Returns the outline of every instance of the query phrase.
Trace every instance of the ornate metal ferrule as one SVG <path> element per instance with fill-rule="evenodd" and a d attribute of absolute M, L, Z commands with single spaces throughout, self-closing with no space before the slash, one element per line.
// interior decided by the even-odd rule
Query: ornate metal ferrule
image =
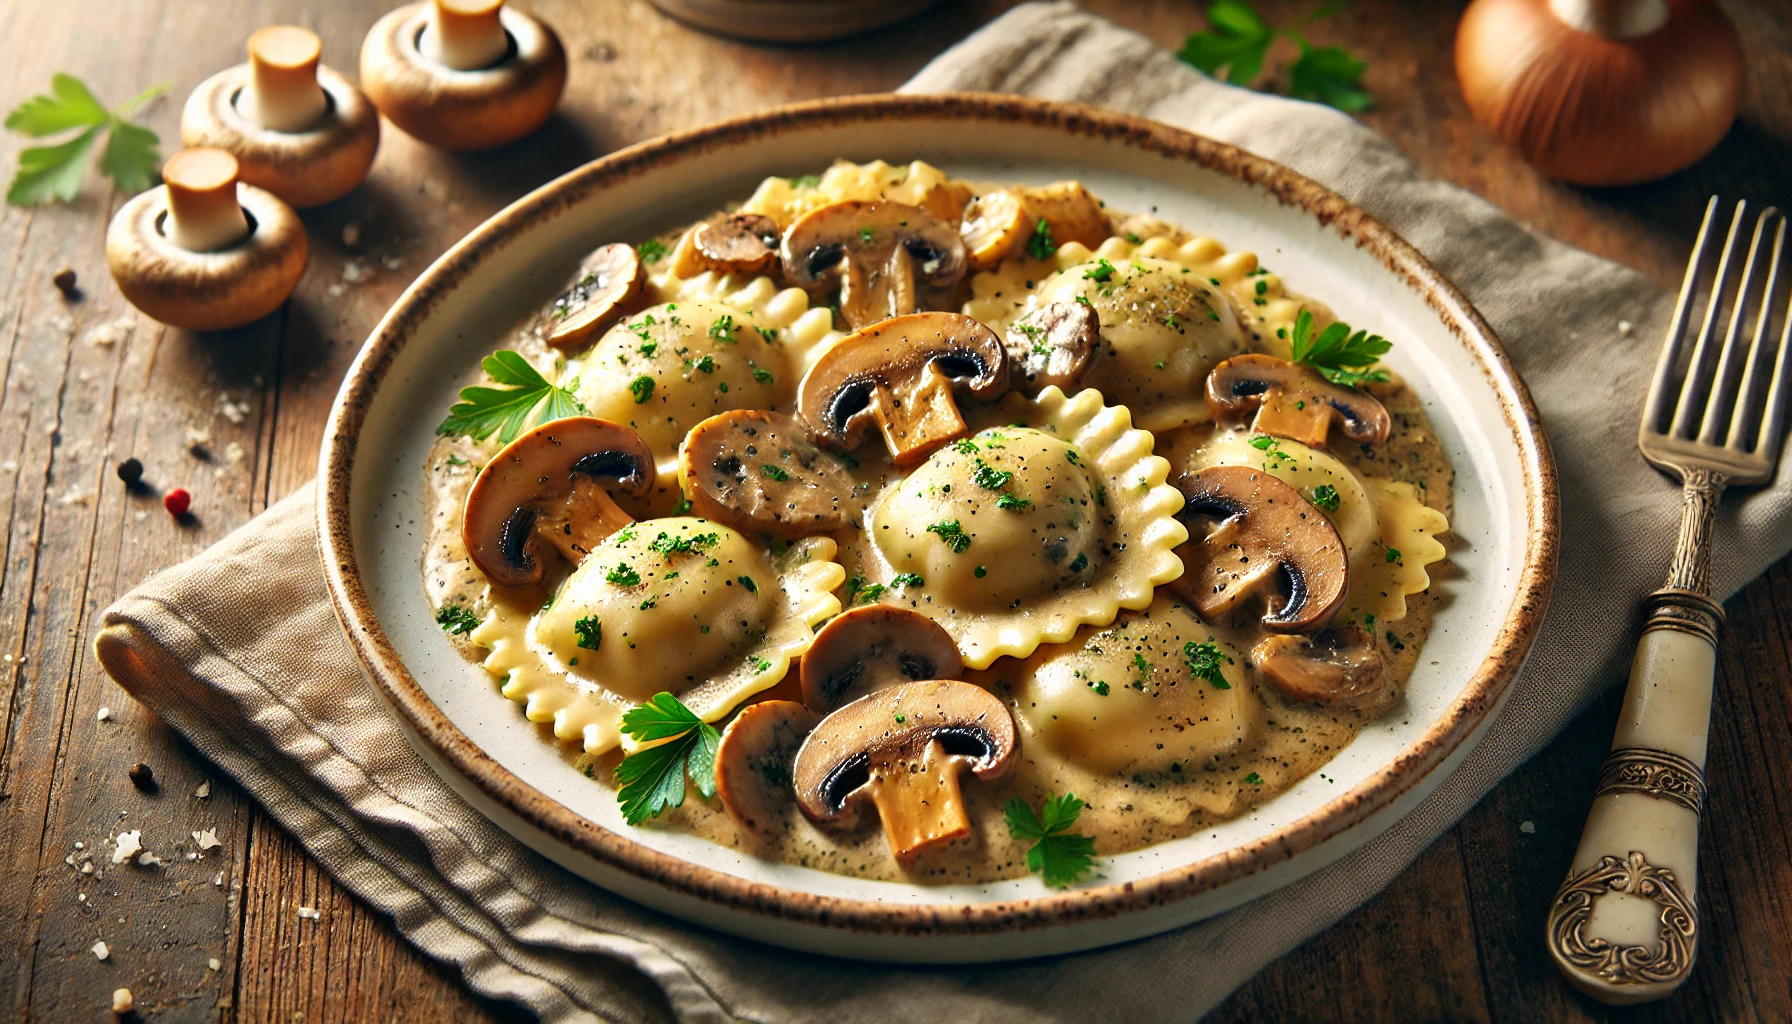
<path fill-rule="evenodd" d="M 1715 647 L 1726 617 L 1722 606 L 1705 594 L 1690 590 L 1666 586 L 1650 594 L 1644 601 L 1645 618 L 1644 632 L 1662 629 L 1681 631 L 1700 637 Z"/>
<path fill-rule="evenodd" d="M 1701 814 L 1706 789 L 1702 770 L 1687 758 L 1661 750 L 1642 748 L 1621 748 L 1611 752 L 1603 763 L 1600 780 L 1594 799 L 1609 793 L 1635 793 L 1679 804 L 1696 814 Z"/>

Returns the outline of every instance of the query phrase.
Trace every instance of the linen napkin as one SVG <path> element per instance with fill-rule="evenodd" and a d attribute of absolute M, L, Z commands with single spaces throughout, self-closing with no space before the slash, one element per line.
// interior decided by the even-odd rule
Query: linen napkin
<path fill-rule="evenodd" d="M 941 56 L 905 87 L 907 91 L 984 90 L 1104 104 L 1204 133 L 1275 159 L 1343 193 L 1411 241 L 1472 299 L 1510 349 L 1542 412 L 1560 469 L 1564 536 L 1553 610 L 1506 710 L 1462 766 L 1415 811 L 1378 839 L 1315 875 L 1218 918 L 1127 946 L 1049 960 L 961 969 L 888 968 L 796 954 L 718 935 L 653 913 L 584 883 L 525 848 L 458 799 L 407 747 L 340 635 L 320 577 L 311 488 L 302 489 L 197 559 L 153 578 L 109 610 L 97 650 L 111 675 L 247 789 L 345 886 L 390 915 L 407 938 L 434 958 L 457 965 L 473 990 L 526 1005 L 546 1021 L 716 1021 L 1161 1020 L 1199 1017 L 1266 964 L 1379 891 L 1506 774 L 1536 751 L 1600 690 L 1621 678 L 1635 638 L 1637 600 L 1660 583 L 1669 558 L 1680 491 L 1640 461 L 1632 441 L 1647 377 L 1668 316 L 1669 298 L 1636 273 L 1542 237 L 1465 191 L 1420 176 L 1387 140 L 1328 108 L 1248 92 L 1207 80 L 1143 38 L 1057 2 L 1019 7 Z M 1725 596 L 1784 554 L 1792 537 L 1792 493 L 1784 474 L 1774 486 L 1727 499 L 1720 514 L 1716 590 Z M 256 580 L 253 599 L 241 597 L 242 579 Z"/>

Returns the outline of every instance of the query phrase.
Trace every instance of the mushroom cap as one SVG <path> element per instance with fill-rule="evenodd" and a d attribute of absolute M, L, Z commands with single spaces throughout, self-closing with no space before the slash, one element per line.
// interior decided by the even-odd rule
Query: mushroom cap
<path fill-rule="evenodd" d="M 578 349 L 590 338 L 633 310 L 644 293 L 647 275 L 636 250 L 626 243 L 610 243 L 596 248 L 581 261 L 572 286 L 560 295 L 543 314 L 543 336 L 549 345 L 564 350 Z"/>
<path fill-rule="evenodd" d="M 922 281 L 943 288 L 959 281 L 966 270 L 963 243 L 951 225 L 924 208 L 887 200 L 849 200 L 822 206 L 798 218 L 785 232 L 781 244 L 781 258 L 787 279 L 801 287 L 816 287 L 837 273 L 851 259 L 880 264 L 900 245 L 911 253 Z"/>
<path fill-rule="evenodd" d="M 394 9 L 378 20 L 365 38 L 360 55 L 360 78 L 367 95 L 382 114 L 407 133 L 427 143 L 451 150 L 485 149 L 512 142 L 535 131 L 553 112 L 564 88 L 567 73 L 565 52 L 557 35 L 546 24 L 507 5 L 498 13 L 512 44 L 508 57 L 488 68 L 462 71 L 430 59 L 420 52 L 416 43 L 429 18 L 428 0 Z"/>
<path fill-rule="evenodd" d="M 1212 466 L 1184 476 L 1179 484 L 1186 502 L 1185 513 L 1213 516 L 1222 521 L 1207 537 L 1194 539 L 1181 550 L 1187 571 L 1172 584 L 1208 620 L 1226 613 L 1260 589 L 1273 586 L 1286 595 L 1278 606 L 1273 600 L 1260 621 L 1267 630 L 1284 633 L 1313 632 L 1325 627 L 1343 604 L 1348 584 L 1348 556 L 1338 533 L 1327 518 L 1291 486 L 1255 466 Z"/>
<path fill-rule="evenodd" d="M 1332 706 L 1343 706 L 1366 711 L 1382 702 L 1394 692 L 1384 671 L 1385 662 L 1373 634 L 1357 626 L 1333 626 L 1312 636 L 1281 635 L 1265 638 L 1252 651 L 1252 663 L 1276 688 L 1289 698 Z"/>
<path fill-rule="evenodd" d="M 691 430 L 680 449 L 679 475 L 694 514 L 745 532 L 759 531 L 789 540 L 832 531 L 843 527 L 856 484 L 839 459 L 822 451 L 810 440 L 808 428 L 794 417 L 765 410 L 732 410 L 709 417 Z"/>
<path fill-rule="evenodd" d="M 794 799 L 793 780 L 794 759 L 804 740 L 823 717 L 798 702 L 787 700 L 764 700 L 745 706 L 723 732 L 717 754 L 715 772 L 717 794 L 730 817 L 746 831 L 762 834 L 773 831 Z"/>
<path fill-rule="evenodd" d="M 702 267 L 719 273 L 745 275 L 762 273 L 779 257 L 780 231 L 775 220 L 759 214 L 735 213 L 719 215 L 697 225 L 692 231 L 692 245 Z"/>
<path fill-rule="evenodd" d="M 1392 427 L 1389 414 L 1379 401 L 1367 393 L 1333 384 L 1311 367 L 1267 355 L 1254 353 L 1234 356 L 1219 363 L 1207 376 L 1207 403 L 1216 418 L 1241 420 L 1254 412 L 1253 430 L 1290 439 L 1315 447 L 1324 447 L 1334 422 L 1349 439 L 1362 443 L 1380 443 L 1386 440 Z"/>
<path fill-rule="evenodd" d="M 850 610 L 830 620 L 816 635 L 801 662 L 801 684 L 804 704 L 825 715 L 867 694 L 909 682 L 957 678 L 963 671 L 962 656 L 953 638 L 933 620 L 913 610 L 885 605 L 868 605 Z"/>
<path fill-rule="evenodd" d="M 1109 221 L 1098 200 L 1079 182 L 1065 181 L 1043 186 L 1000 189 L 976 197 L 964 208 L 961 229 L 970 269 L 977 271 L 988 270 L 1023 247 L 1038 229 L 1040 220 L 1047 224 L 1054 247 L 1073 241 L 1093 250 L 1111 234 Z"/>
<path fill-rule="evenodd" d="M 876 691 L 831 713 L 809 734 L 796 757 L 794 776 L 798 805 L 807 817 L 819 823 L 845 822 L 855 816 L 878 765 L 921 765 L 927 759 L 929 747 L 937 742 L 949 760 L 948 772 L 968 767 L 976 776 L 987 780 L 1002 777 L 1017 763 L 1017 734 L 1011 713 L 993 694 L 973 684 L 951 680 L 925 680 Z"/>
<path fill-rule="evenodd" d="M 556 504 L 574 498 L 579 478 L 613 480 L 616 488 L 638 498 L 652 488 L 656 467 L 646 443 L 629 427 L 593 417 L 571 417 L 551 421 L 528 431 L 500 450 L 481 470 L 468 493 L 463 516 L 462 537 L 471 559 L 492 582 L 511 587 L 538 582 L 545 574 L 546 558 L 536 531 L 537 520 Z M 609 501 L 599 490 L 585 500 Z"/>
<path fill-rule="evenodd" d="M 303 274 L 309 246 L 302 222 L 290 207 L 273 194 L 251 185 L 237 184 L 237 198 L 250 223 L 250 235 L 226 249 L 198 253 L 177 246 L 165 232 L 169 206 L 167 185 L 157 186 L 127 201 L 112 219 L 106 234 L 107 261 L 114 280 L 132 305 L 162 323 L 191 330 L 208 331 L 239 327 L 268 315 L 286 301 Z"/>
<path fill-rule="evenodd" d="M 251 68 L 245 63 L 222 71 L 203 81 L 190 95 L 181 114 L 180 134 L 183 146 L 222 148 L 238 158 L 241 181 L 268 190 L 294 207 L 307 208 L 330 202 L 348 193 L 366 177 L 377 152 L 380 135 L 379 116 L 365 95 L 340 74 L 325 66 L 317 67 L 317 81 L 329 100 L 328 108 L 315 126 L 302 132 L 281 132 L 250 123 L 236 108 L 235 97 L 249 84 Z"/>
<path fill-rule="evenodd" d="M 1033 310 L 1008 326 L 1005 340 L 1011 372 L 1011 384 L 1034 396 L 1050 385 L 1068 392 L 1086 368 L 1101 342 L 1099 317 L 1091 307 L 1072 301 L 1048 303 Z"/>
<path fill-rule="evenodd" d="M 890 318 L 853 333 L 826 350 L 805 375 L 799 387 L 798 413 L 824 445 L 842 450 L 857 448 L 868 425 L 901 421 L 925 428 L 930 425 L 919 421 L 930 402 L 952 404 L 951 389 L 940 382 L 950 379 L 981 399 L 995 398 L 1006 390 L 1008 381 L 1007 353 L 1000 339 L 987 327 L 970 316 L 946 312 L 925 312 Z M 919 461 L 933 448 L 963 434 L 964 422 L 958 417 L 957 434 L 938 432 L 914 445 L 907 462 Z"/>

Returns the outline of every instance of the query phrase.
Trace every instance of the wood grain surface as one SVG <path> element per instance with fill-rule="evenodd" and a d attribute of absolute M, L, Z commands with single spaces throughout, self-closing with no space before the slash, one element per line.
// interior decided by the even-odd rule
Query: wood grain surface
<path fill-rule="evenodd" d="M 147 574 L 194 554 L 312 475 L 327 406 L 359 343 L 407 282 L 462 233 L 522 192 L 611 149 L 664 132 L 797 99 L 889 89 L 1009 2 L 951 2 L 904 26 L 846 42 L 802 49 L 753 46 L 699 35 L 636 0 L 538 0 L 528 6 L 560 29 L 573 66 L 563 109 L 538 135 L 498 152 L 456 157 L 431 150 L 389 128 L 371 179 L 347 199 L 303 215 L 313 237 L 311 264 L 295 299 L 280 314 L 244 330 L 206 337 L 163 328 L 133 313 L 106 278 L 102 233 L 123 199 L 97 180 L 70 206 L 0 214 L 0 836 L 0 1020 L 107 1021 L 112 989 L 129 986 L 148 1021 L 510 1021 L 517 1009 L 483 1002 L 403 942 L 389 922 L 357 905 L 235 789 L 106 678 L 89 653 L 97 613 Z M 1572 854 L 1616 715 L 1617 693 L 1608 694 L 1366 906 L 1261 974 L 1213 1014 L 1215 1020 L 1636 1021 L 1792 1021 L 1792 559 L 1735 597 L 1720 657 L 1700 895 L 1707 930 L 1693 980 L 1668 1003 L 1616 1011 L 1575 996 L 1548 965 L 1541 940 L 1545 907 Z M 1674 285 L 1708 194 L 1792 203 L 1792 3 L 1730 0 L 1750 66 L 1744 115 L 1711 158 L 1661 183 L 1622 190 L 1576 190 L 1543 179 L 1470 121 L 1454 83 L 1450 47 L 1459 4 L 1362 0 L 1307 33 L 1368 56 L 1375 106 L 1363 120 L 1392 137 L 1429 173 L 1463 184 L 1541 230 Z M 146 119 L 172 141 L 181 97 L 209 73 L 241 60 L 248 32 L 270 22 L 310 26 L 324 38 L 324 62 L 352 74 L 360 40 L 382 5 L 340 0 L 259 0 L 201 5 L 178 0 L 16 0 L 0 4 L 0 102 L 10 107 L 66 69 L 114 104 L 157 81 L 172 89 Z M 1103 0 L 1085 5 L 1172 46 L 1201 23 L 1199 3 Z M 99 848 L 111 834 L 138 827 L 166 867 L 113 867 Z M 190 488 L 196 516 L 184 526 L 162 512 L 155 490 Z M 129 455 L 141 459 L 154 492 L 130 493 L 112 469 Z M 160 790 L 138 793 L 125 773 L 138 760 L 153 765 Z M 64 266 L 78 271 L 82 297 L 67 302 L 49 281 Z M 1292 21 L 1315 2 L 1259 0 L 1266 15 Z M 223 842 L 211 851 L 175 838 L 208 828 Z M 14 166 L 20 140 L 0 139 L 0 165 Z"/>

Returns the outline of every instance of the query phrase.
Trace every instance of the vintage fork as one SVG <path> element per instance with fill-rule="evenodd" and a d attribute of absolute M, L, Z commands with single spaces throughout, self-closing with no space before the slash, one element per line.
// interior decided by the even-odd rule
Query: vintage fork
<path fill-rule="evenodd" d="M 1646 622 L 1631 671 L 1619 723 L 1572 866 L 1550 909 L 1546 934 L 1551 954 L 1570 982 L 1598 1000 L 1619 1004 L 1661 999 L 1682 984 L 1693 966 L 1699 938 L 1696 861 L 1717 638 L 1725 613 L 1710 593 L 1710 540 L 1723 488 L 1766 483 L 1776 470 L 1792 386 L 1792 302 L 1778 301 L 1787 231 L 1785 216 L 1768 207 L 1747 231 L 1745 202 L 1736 205 L 1695 342 L 1680 380 L 1680 364 L 1711 251 L 1719 203 L 1713 196 L 1707 208 L 1643 413 L 1637 442 L 1649 463 L 1684 480 L 1682 520 L 1666 584 L 1645 601 Z M 1776 344 L 1771 323 L 1776 313 L 1785 322 Z M 1752 332 L 1746 329 L 1750 306 L 1756 310 Z"/>

